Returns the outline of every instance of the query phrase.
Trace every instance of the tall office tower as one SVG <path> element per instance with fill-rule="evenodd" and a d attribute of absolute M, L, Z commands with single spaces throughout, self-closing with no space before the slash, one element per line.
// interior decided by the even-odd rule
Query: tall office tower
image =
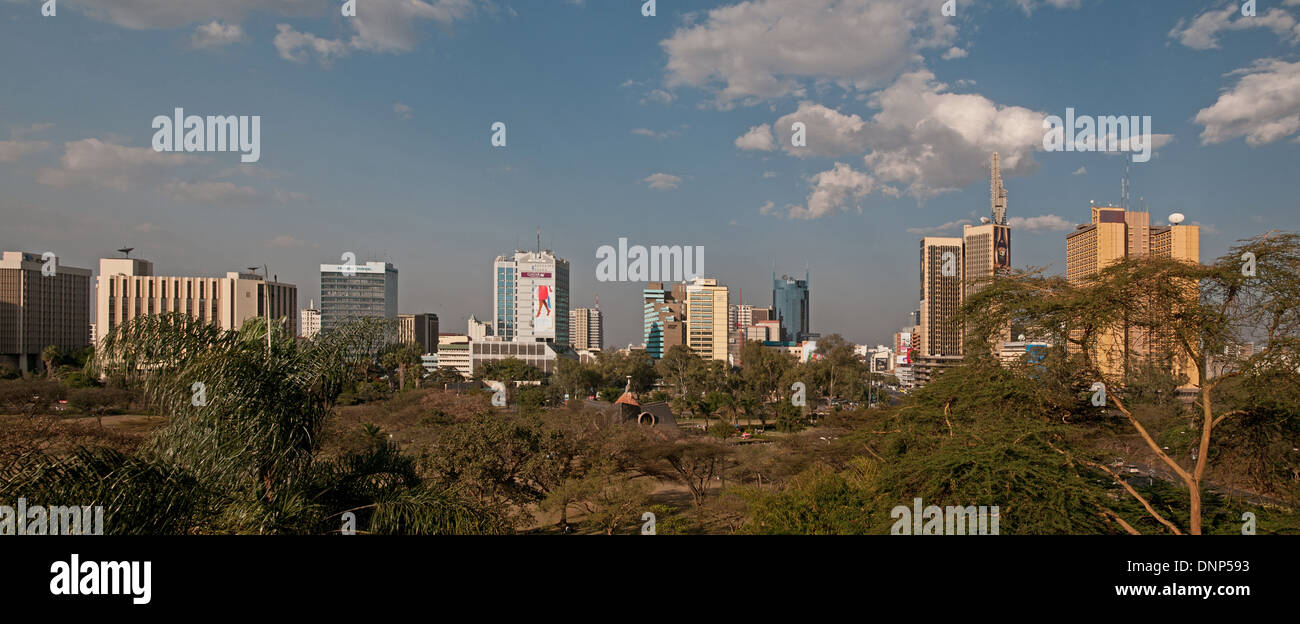
<path fill-rule="evenodd" d="M 427 313 L 421 314 L 399 314 L 398 344 L 415 344 L 419 346 L 422 354 L 436 353 L 439 339 L 439 320 L 437 314 Z"/>
<path fill-rule="evenodd" d="M 472 313 L 467 322 L 467 335 L 471 341 L 483 341 L 489 336 L 494 335 L 492 325 L 486 322 L 480 322 Z"/>
<path fill-rule="evenodd" d="M 325 264 L 320 265 L 321 279 L 321 332 L 327 333 L 348 322 L 363 318 L 395 319 L 398 314 L 398 271 L 393 264 L 385 262 L 368 262 L 364 264 L 349 264 L 345 265 Z"/>
<path fill-rule="evenodd" d="M 963 231 L 964 265 L 963 300 L 981 290 L 998 271 L 1011 269 L 1011 230 L 1006 220 L 1007 194 L 1001 178 L 998 155 L 995 151 L 992 158 L 991 175 L 991 219 L 982 219 L 980 225 L 966 225 Z"/>
<path fill-rule="evenodd" d="M 916 375 L 918 383 L 928 382 L 937 370 L 960 360 L 962 353 L 962 330 L 955 317 L 962 302 L 964 278 L 962 268 L 963 239 L 948 237 L 924 237 L 920 246 L 920 296 L 921 312 L 919 336 L 914 339 Z"/>
<path fill-rule="evenodd" d="M 1129 211 L 1122 207 L 1093 205 L 1091 209 L 1091 223 L 1078 226 L 1075 231 L 1067 235 L 1066 247 L 1067 277 L 1072 284 L 1080 285 L 1089 282 L 1106 267 L 1127 257 L 1136 258 L 1151 256 L 1164 257 L 1199 263 L 1199 226 L 1176 223 L 1163 227 L 1150 227 L 1150 213 Z M 1121 377 L 1134 364 L 1134 360 L 1155 353 L 1171 357 L 1174 351 L 1170 336 L 1154 335 L 1125 323 L 1099 335 L 1094 357 L 1104 375 Z M 1174 357 L 1174 372 L 1188 375 L 1191 384 L 1199 384 L 1199 375 L 1192 363 Z"/>
<path fill-rule="evenodd" d="M 308 307 L 301 310 L 301 320 L 300 324 L 301 332 L 301 336 L 308 339 L 313 339 L 319 335 L 321 326 L 321 310 L 315 306 L 314 300 L 311 300 Z"/>
<path fill-rule="evenodd" d="M 116 328 L 139 316 L 173 313 L 182 313 L 225 330 L 238 330 L 246 321 L 256 318 L 268 318 L 280 323 L 290 335 L 297 335 L 299 312 L 297 305 L 297 287 L 251 272 L 228 272 L 224 278 L 206 277 L 154 276 L 152 262 L 133 258 L 101 258 L 97 286 L 97 343 Z"/>
<path fill-rule="evenodd" d="M 756 308 L 752 305 L 746 304 L 733 304 L 728 307 L 728 326 L 733 331 L 742 330 L 753 325 L 755 321 L 755 312 Z M 757 308 L 757 310 L 765 310 L 765 308 Z"/>
<path fill-rule="evenodd" d="M 556 256 L 552 251 L 539 249 L 535 252 L 518 250 L 511 256 L 498 256 L 494 263 L 494 322 L 495 334 L 501 341 L 550 342 L 566 345 L 570 344 L 569 309 L 570 263 Z"/>
<path fill-rule="evenodd" d="M 591 308 L 576 308 L 570 311 L 570 333 L 572 337 L 572 345 L 574 349 L 593 350 L 603 350 L 603 325 L 601 313 L 598 306 Z"/>
<path fill-rule="evenodd" d="M 53 256 L 48 263 L 41 254 L 21 252 L 4 252 L 0 259 L 0 361 L 26 371 L 40 370 L 40 351 L 52 345 L 65 352 L 77 351 L 89 346 L 88 335 L 90 324 L 90 270 L 63 265 Z M 53 272 L 50 276 L 42 272 L 48 266 Z"/>
<path fill-rule="evenodd" d="M 695 354 L 705 359 L 728 361 L 728 341 L 729 329 L 726 325 L 729 290 L 726 286 L 719 286 L 716 279 L 697 277 L 686 284 L 687 308 L 686 312 L 687 344 Z"/>
<path fill-rule="evenodd" d="M 799 280 L 785 275 L 778 279 L 773 272 L 773 285 L 772 306 L 777 318 L 781 323 L 782 341 L 801 342 L 811 337 L 810 326 L 810 295 L 809 291 L 810 277 L 806 271 L 805 279 Z"/>
<path fill-rule="evenodd" d="M 674 345 L 686 344 L 686 293 L 684 284 L 677 284 L 667 288 L 663 282 L 649 282 L 643 292 L 644 309 L 643 316 L 643 333 L 646 351 L 653 359 L 660 359 Z"/>

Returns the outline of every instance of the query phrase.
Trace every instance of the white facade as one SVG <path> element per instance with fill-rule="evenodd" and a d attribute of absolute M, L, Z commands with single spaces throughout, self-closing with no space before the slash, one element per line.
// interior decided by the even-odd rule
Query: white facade
<path fill-rule="evenodd" d="M 569 326 L 569 263 L 548 250 L 535 252 L 516 251 L 513 256 L 498 256 L 494 263 L 494 333 L 501 341 L 552 341 L 566 345 L 570 343 Z"/>
<path fill-rule="evenodd" d="M 309 303 L 309 307 L 301 310 L 300 328 L 302 337 L 312 339 L 319 335 L 321 327 L 321 310 L 314 305 L 314 299 Z"/>

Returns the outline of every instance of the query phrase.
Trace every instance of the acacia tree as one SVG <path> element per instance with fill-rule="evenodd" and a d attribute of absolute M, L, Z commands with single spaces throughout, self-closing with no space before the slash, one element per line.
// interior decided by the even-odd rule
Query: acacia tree
<path fill-rule="evenodd" d="M 1107 267 L 1087 283 L 1077 284 L 1028 272 L 995 279 L 966 303 L 962 316 L 971 334 L 969 353 L 987 356 L 991 342 L 1008 326 L 1021 326 L 1038 336 L 1052 339 L 1088 378 L 1104 382 L 1108 399 L 1154 453 L 1189 489 L 1189 533 L 1202 534 L 1203 485 L 1210 461 L 1214 429 L 1228 419 L 1252 413 L 1253 405 L 1216 406 L 1216 389 L 1226 381 L 1242 377 L 1280 376 L 1300 382 L 1295 369 L 1300 361 L 1300 234 L 1272 232 L 1243 242 L 1209 266 L 1166 258 L 1129 258 Z M 1135 358 L 1160 357 L 1183 368 L 1196 392 L 1199 415 L 1190 423 L 1198 434 L 1197 450 L 1188 467 L 1168 454 L 1126 404 L 1131 394 L 1124 371 L 1136 365 Z M 1184 532 L 1135 491 L 1125 487 L 1151 515 L 1175 533 Z M 1127 331 L 1142 337 L 1140 349 L 1121 349 L 1116 359 L 1116 336 Z M 1239 346 L 1253 341 L 1261 346 L 1248 358 Z M 1095 464 L 1124 486 L 1119 476 L 1103 465 Z"/>

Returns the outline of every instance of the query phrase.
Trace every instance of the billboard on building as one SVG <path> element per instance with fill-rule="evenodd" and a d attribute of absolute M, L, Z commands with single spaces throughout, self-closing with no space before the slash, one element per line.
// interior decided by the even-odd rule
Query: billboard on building
<path fill-rule="evenodd" d="M 994 238 L 994 263 L 996 267 L 1009 269 L 1011 267 L 1010 250 L 1010 227 L 998 225 L 993 228 Z"/>
<path fill-rule="evenodd" d="M 555 317 L 554 286 L 545 284 L 539 284 L 533 290 L 534 307 L 533 312 L 533 329 L 534 335 L 549 333 L 553 336 L 555 329 Z"/>

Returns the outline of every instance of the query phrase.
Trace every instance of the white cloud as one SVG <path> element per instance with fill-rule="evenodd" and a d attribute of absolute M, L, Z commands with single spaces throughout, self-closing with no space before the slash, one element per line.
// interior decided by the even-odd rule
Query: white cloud
<path fill-rule="evenodd" d="M 274 189 L 273 196 L 277 202 L 286 204 L 293 202 L 310 200 L 308 194 L 302 192 L 292 191 L 288 191 L 281 189 Z"/>
<path fill-rule="evenodd" d="M 101 186 L 124 191 L 157 174 L 163 169 L 201 160 L 197 157 L 181 153 L 158 152 L 149 147 L 131 147 L 92 138 L 64 143 L 65 152 L 60 161 L 61 169 L 46 168 L 38 172 L 37 180 L 42 184 L 60 187 L 81 184 Z"/>
<path fill-rule="evenodd" d="M 1228 74 L 1242 76 L 1236 84 L 1222 93 L 1214 104 L 1199 111 L 1193 120 L 1204 127 L 1200 135 L 1202 144 L 1216 144 L 1243 136 L 1249 146 L 1259 146 L 1290 136 L 1300 130 L 1300 62 L 1290 63 L 1275 59 L 1260 59 L 1250 67 L 1237 70 Z"/>
<path fill-rule="evenodd" d="M 955 21 L 942 16 L 931 3 L 912 0 L 880 0 L 866 3 L 859 0 L 751 0 L 709 10 L 700 22 L 681 27 L 660 44 L 668 55 L 666 83 L 669 88 L 685 86 L 703 88 L 713 94 L 713 105 L 722 108 L 788 96 L 805 97 L 809 84 L 834 84 L 846 89 L 864 91 L 887 83 L 920 61 L 919 51 L 929 48 L 947 49 L 957 35 Z"/>
<path fill-rule="evenodd" d="M 761 206 L 759 211 L 761 215 L 774 215 L 778 213 L 774 201 L 768 201 L 762 206 Z"/>
<path fill-rule="evenodd" d="M 413 108 L 401 102 L 394 103 L 393 109 L 394 113 L 401 119 L 405 120 L 409 120 L 413 118 Z"/>
<path fill-rule="evenodd" d="M 954 46 L 950 48 L 941 55 L 941 58 L 945 60 L 964 58 L 968 56 L 968 52 L 962 48 Z"/>
<path fill-rule="evenodd" d="M 816 174 L 810 178 L 813 188 L 806 201 L 806 206 L 788 205 L 790 219 L 815 219 L 831 214 L 839 210 L 848 210 L 850 201 L 860 199 L 869 195 L 875 186 L 875 180 L 868 174 L 854 170 L 849 165 L 837 162 L 832 169 Z M 862 212 L 861 205 L 856 205 L 857 211 Z"/>
<path fill-rule="evenodd" d="M 1085 166 L 1081 166 L 1081 167 L 1073 172 L 1072 175 L 1083 175 L 1087 173 L 1086 167 Z"/>
<path fill-rule="evenodd" d="M 442 26 L 447 26 L 458 20 L 466 19 L 477 12 L 484 0 L 364 0 L 365 8 L 359 8 L 356 16 L 344 20 L 357 32 L 349 38 L 323 38 L 311 33 L 298 31 L 288 24 L 278 24 L 274 43 L 281 57 L 290 61 L 302 63 L 314 55 L 320 64 L 327 67 L 336 60 L 357 51 L 388 53 L 405 53 L 414 50 L 422 38 L 421 23 L 430 20 Z"/>
<path fill-rule="evenodd" d="M 216 48 L 240 42 L 246 38 L 244 32 L 240 24 L 224 24 L 218 21 L 212 22 L 198 26 L 191 38 L 191 46 L 198 48 Z"/>
<path fill-rule="evenodd" d="M 664 173 L 655 173 L 642 180 L 653 189 L 665 191 L 670 190 L 675 190 L 683 179 L 681 177 Z"/>
<path fill-rule="evenodd" d="M 1074 229 L 1075 224 L 1057 215 L 1042 215 L 1034 217 L 1012 217 L 1008 219 L 1008 223 L 1014 230 L 1032 232 L 1057 231 L 1068 231 Z"/>
<path fill-rule="evenodd" d="M 1041 5 L 1045 5 L 1059 9 L 1073 9 L 1081 6 L 1081 0 L 1016 0 L 1016 4 L 1028 15 Z"/>
<path fill-rule="evenodd" d="M 774 178 L 778 177 L 779 173 L 772 171 L 764 171 L 763 174 L 763 178 L 768 179 Z"/>
<path fill-rule="evenodd" d="M 960 232 L 963 226 L 973 224 L 973 220 L 963 219 L 962 220 L 952 221 L 937 226 L 908 228 L 907 232 L 911 234 L 924 236 Z"/>
<path fill-rule="evenodd" d="M 771 126 L 767 124 L 762 124 L 751 128 L 743 135 L 737 138 L 734 142 L 735 146 L 740 149 L 745 150 L 772 151 L 776 149 L 775 141 L 772 133 Z"/>
<path fill-rule="evenodd" d="M 1168 35 L 1187 47 L 1202 50 L 1219 48 L 1218 34 L 1228 31 L 1238 31 L 1253 28 L 1265 28 L 1271 31 L 1285 42 L 1294 45 L 1300 42 L 1300 24 L 1289 12 L 1275 7 L 1261 14 L 1249 17 L 1241 15 L 1240 2 L 1231 2 L 1221 8 L 1208 10 L 1189 21 L 1180 19 Z M 1293 6 L 1300 3 L 1287 3 Z"/>
<path fill-rule="evenodd" d="M 795 112 L 782 117 L 775 122 L 774 128 L 781 132 L 786 132 L 781 143 L 782 148 L 789 154 L 800 157 L 823 156 L 836 156 L 864 151 L 867 147 L 866 142 L 868 137 L 863 131 L 867 124 L 862 118 L 855 114 L 849 116 L 819 104 L 805 101 L 800 104 Z M 807 146 L 795 148 L 789 138 L 792 132 L 791 128 L 795 122 L 805 123 Z"/>
<path fill-rule="evenodd" d="M 632 134 L 648 137 L 657 140 L 662 140 L 678 136 L 682 133 L 680 130 L 655 131 L 646 128 L 636 128 L 631 131 Z"/>

